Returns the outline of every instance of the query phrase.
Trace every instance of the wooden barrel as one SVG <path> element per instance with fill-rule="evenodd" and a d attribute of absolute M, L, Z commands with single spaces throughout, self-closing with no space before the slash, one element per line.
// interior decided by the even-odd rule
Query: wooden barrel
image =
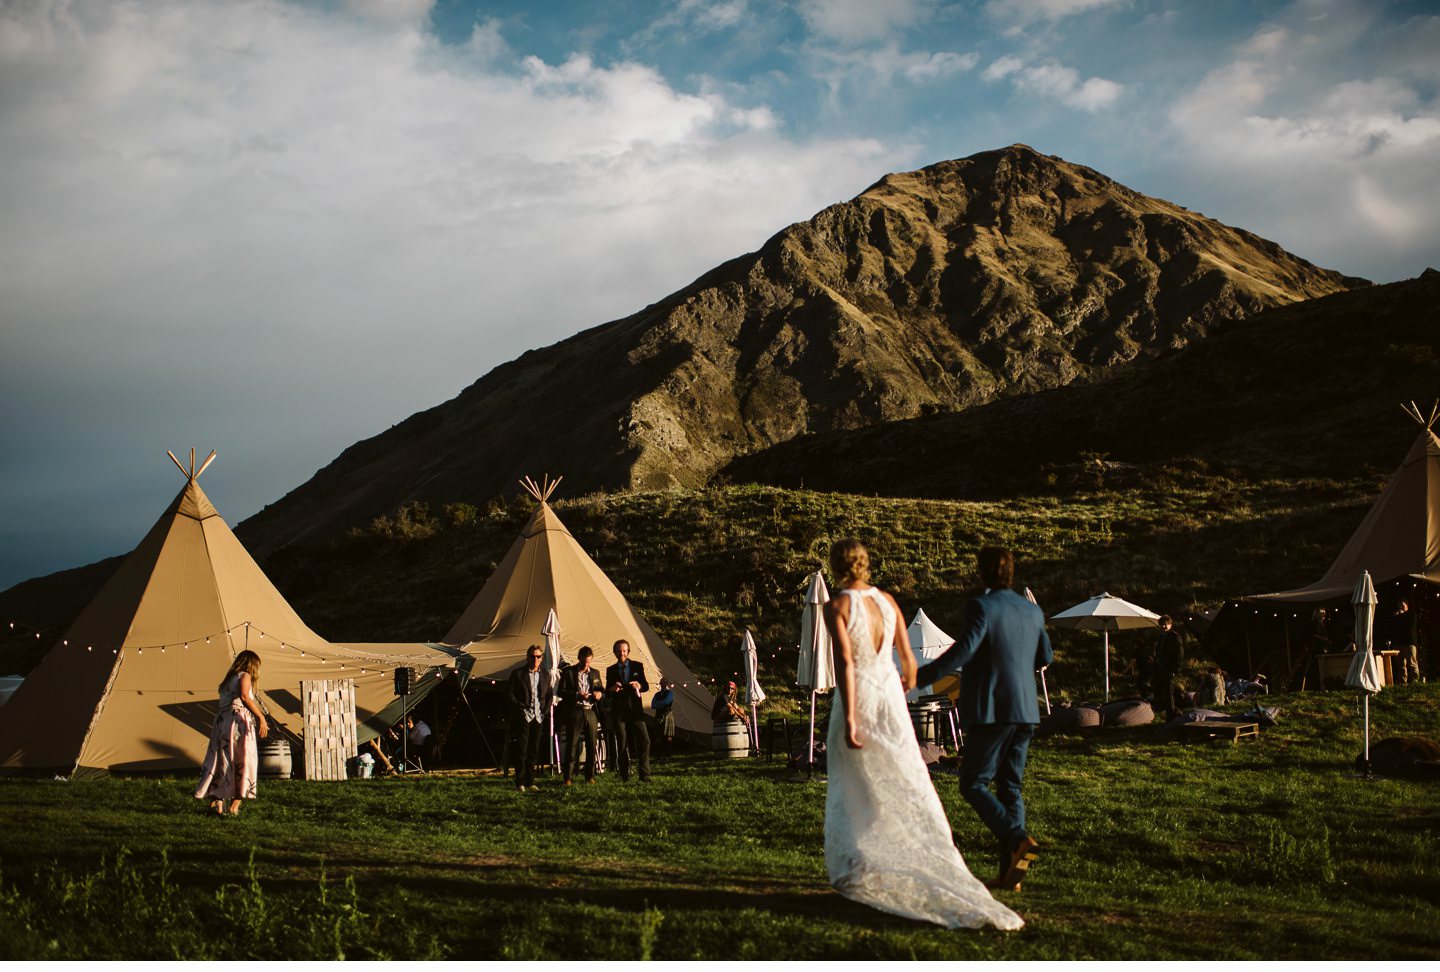
<path fill-rule="evenodd" d="M 749 756 L 750 742 L 746 725 L 738 721 L 713 723 L 712 736 L 712 749 L 719 758 L 739 758 Z"/>
<path fill-rule="evenodd" d="M 292 774 L 292 757 L 290 745 L 287 740 L 278 736 L 273 736 L 268 739 L 260 741 L 258 748 L 259 763 L 258 768 L 258 776 L 262 779 L 290 779 Z"/>

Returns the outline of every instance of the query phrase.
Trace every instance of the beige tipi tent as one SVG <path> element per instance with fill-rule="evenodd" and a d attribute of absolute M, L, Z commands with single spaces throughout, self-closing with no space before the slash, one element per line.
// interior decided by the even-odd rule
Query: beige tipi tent
<path fill-rule="evenodd" d="M 1306 587 L 1275 593 L 1251 596 L 1243 600 L 1310 603 L 1350 598 L 1362 573 L 1368 570 L 1377 585 L 1403 576 L 1440 585 L 1440 443 L 1432 429 L 1440 413 L 1440 406 L 1433 407 L 1427 418 L 1412 402 L 1406 412 L 1421 425 L 1420 432 L 1402 463 L 1323 577 Z"/>
<path fill-rule="evenodd" d="M 1245 596 L 1227 602 L 1204 634 L 1208 651 L 1230 670 L 1250 674 L 1266 674 L 1295 685 L 1308 664 L 1304 632 L 1291 628 L 1306 621 L 1311 609 L 1332 602 L 1348 602 L 1362 574 L 1368 570 L 1377 585 L 1417 582 L 1440 585 L 1440 440 L 1433 431 L 1440 409 L 1433 406 L 1428 416 L 1411 403 L 1404 409 L 1422 428 L 1400 466 L 1323 576 L 1307 586 L 1278 592 Z"/>
<path fill-rule="evenodd" d="M 398 717 L 399 703 L 393 694 L 393 669 L 414 666 L 423 676 L 417 691 L 428 692 L 453 660 L 453 653 L 434 645 L 341 645 L 328 643 L 303 623 L 231 532 L 195 481 L 214 458 L 214 452 L 197 471 L 192 452 L 184 486 L 163 515 L 0 712 L 0 770 L 77 774 L 196 769 L 203 758 L 218 699 L 218 683 L 237 652 L 247 647 L 261 655 L 261 699 L 282 734 L 298 739 L 301 726 L 300 680 L 354 678 L 363 741 Z"/>
<path fill-rule="evenodd" d="M 676 732 L 708 739 L 712 729 L 710 710 L 713 699 L 643 618 L 630 607 L 625 598 L 571 535 L 547 502 L 559 480 L 540 485 L 527 478 L 522 483 L 540 505 L 497 568 L 444 639 L 473 658 L 472 676 L 498 680 L 523 662 L 528 646 L 544 644 L 541 632 L 550 609 L 554 608 L 559 623 L 562 655 L 573 663 L 581 646 L 591 645 L 599 668 L 613 663 L 612 644 L 622 638 L 631 645 L 631 658 L 644 664 L 652 693 L 663 675 L 674 682 Z"/>

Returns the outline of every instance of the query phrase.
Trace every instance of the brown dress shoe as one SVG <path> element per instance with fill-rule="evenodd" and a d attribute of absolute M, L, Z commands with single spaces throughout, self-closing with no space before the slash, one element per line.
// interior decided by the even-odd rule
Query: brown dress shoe
<path fill-rule="evenodd" d="M 1038 842 L 1027 834 L 1019 840 L 1011 855 L 1011 860 L 1009 868 L 1005 875 L 997 882 L 997 886 L 1006 890 L 1018 890 L 1028 871 L 1030 864 L 1038 858 Z"/>

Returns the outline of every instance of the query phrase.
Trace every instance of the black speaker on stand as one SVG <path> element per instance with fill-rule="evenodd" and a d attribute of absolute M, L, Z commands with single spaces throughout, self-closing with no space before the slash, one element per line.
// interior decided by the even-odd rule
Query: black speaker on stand
<path fill-rule="evenodd" d="M 408 696 L 415 680 L 414 669 L 407 667 L 401 667 L 394 670 L 394 682 L 395 694 L 402 699 L 402 717 L 400 721 L 400 728 L 402 743 L 402 753 L 401 772 L 405 772 L 409 765 L 408 760 L 408 741 L 409 729 L 407 725 L 408 707 Z"/>

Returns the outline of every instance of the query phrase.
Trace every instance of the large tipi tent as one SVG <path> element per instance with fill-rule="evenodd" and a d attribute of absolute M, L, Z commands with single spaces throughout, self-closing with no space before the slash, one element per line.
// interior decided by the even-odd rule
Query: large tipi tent
<path fill-rule="evenodd" d="M 1434 407 L 1427 418 L 1411 404 L 1407 411 L 1421 426 L 1420 432 L 1400 466 L 1325 574 L 1311 585 L 1293 590 L 1253 596 L 1246 599 L 1292 603 L 1309 603 L 1348 599 L 1362 573 L 1368 570 L 1377 585 L 1403 576 L 1440 585 L 1440 443 L 1432 429 L 1440 410 Z"/>
<path fill-rule="evenodd" d="M 204 755 L 218 700 L 218 684 L 236 653 L 248 647 L 261 655 L 260 698 L 283 735 L 298 740 L 302 726 L 301 680 L 354 678 L 362 741 L 398 717 L 399 703 L 393 694 L 393 668 L 413 666 L 423 675 L 418 691 L 427 692 L 454 660 L 453 653 L 434 645 L 341 645 L 328 643 L 305 625 L 240 544 L 196 482 L 215 454 L 196 470 L 192 452 L 184 486 L 168 509 L 0 711 L 0 770 L 79 774 L 197 769 Z"/>
<path fill-rule="evenodd" d="M 674 682 L 676 732 L 708 738 L 712 730 L 710 711 L 714 699 L 625 598 L 564 526 L 547 501 L 560 480 L 539 485 L 528 478 L 521 483 L 537 499 L 539 507 L 496 569 L 444 639 L 472 658 L 471 676 L 499 680 L 523 662 L 528 646 L 543 644 L 542 628 L 552 607 L 560 625 L 561 652 L 566 660 L 575 662 L 580 646 L 589 645 L 594 651 L 594 664 L 601 669 L 615 661 L 610 647 L 620 638 L 630 642 L 631 658 L 644 664 L 652 693 L 663 675 Z"/>
<path fill-rule="evenodd" d="M 1234 670 L 1248 673 L 1295 674 L 1304 659 L 1299 643 L 1303 637 L 1290 630 L 1292 622 L 1304 623 L 1310 608 L 1334 602 L 1347 603 L 1361 575 L 1368 570 L 1377 586 L 1412 583 L 1440 585 L 1440 440 L 1433 431 L 1440 409 L 1433 406 L 1428 416 L 1411 403 L 1405 410 L 1422 428 L 1402 462 L 1368 512 L 1323 576 L 1307 586 L 1278 592 L 1245 596 L 1226 603 L 1205 636 L 1215 656 Z"/>

